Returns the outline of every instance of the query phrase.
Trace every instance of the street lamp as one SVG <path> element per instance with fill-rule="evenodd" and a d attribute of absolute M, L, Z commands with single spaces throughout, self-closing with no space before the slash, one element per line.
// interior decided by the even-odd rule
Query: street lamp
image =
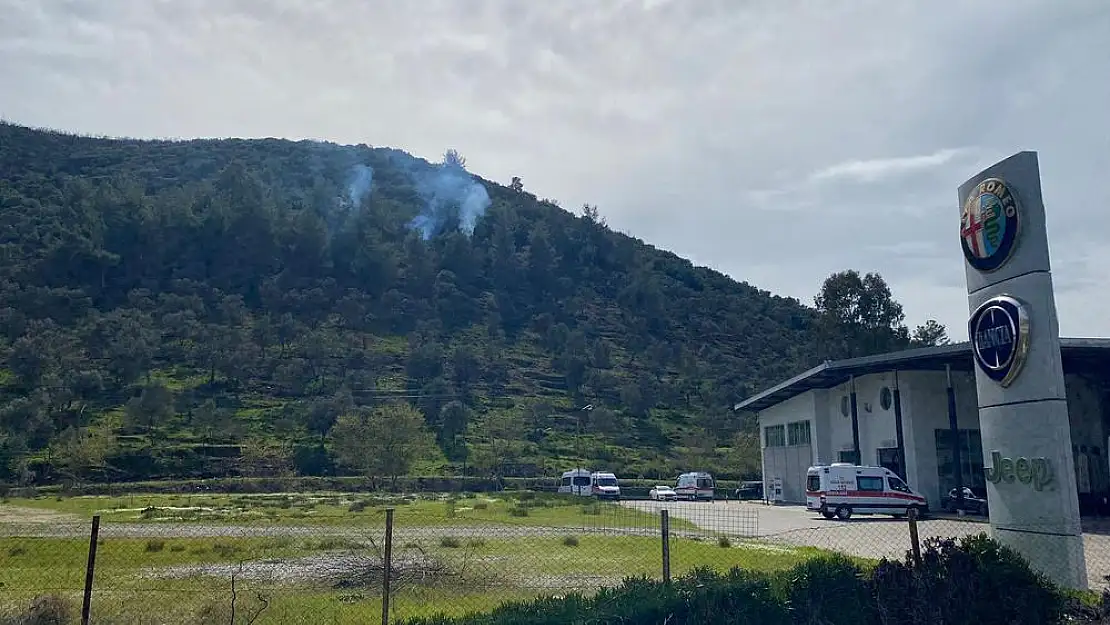
<path fill-rule="evenodd" d="M 580 460 L 582 457 L 580 446 L 581 426 L 581 420 L 583 413 L 587 413 L 593 410 L 594 406 L 592 404 L 588 404 L 577 409 L 576 417 L 576 437 L 575 441 L 576 451 L 576 455 Z"/>

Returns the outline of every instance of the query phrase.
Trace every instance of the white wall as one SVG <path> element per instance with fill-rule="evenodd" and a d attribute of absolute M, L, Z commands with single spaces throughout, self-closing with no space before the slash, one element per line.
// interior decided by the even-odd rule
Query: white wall
<path fill-rule="evenodd" d="M 945 372 L 899 372 L 908 483 L 929 499 L 930 507 L 939 507 L 941 497 L 936 454 L 936 429 L 949 430 Z M 810 419 L 814 463 L 836 463 L 838 451 L 852 449 L 851 418 L 842 415 L 841 400 L 849 395 L 849 384 L 828 389 L 808 391 L 763 411 L 759 414 L 761 446 L 765 445 L 763 427 Z M 1087 448 L 1091 490 L 1098 491 L 1110 488 L 1110 462 L 1107 458 L 1107 440 L 1110 430 L 1104 421 L 1103 393 L 1099 384 L 1081 376 L 1070 374 L 1065 376 L 1073 443 L 1077 449 Z M 885 386 L 893 389 L 893 374 L 885 373 L 856 377 L 856 382 L 861 455 L 864 464 L 877 464 L 876 448 L 896 446 L 896 430 L 893 405 L 884 411 L 880 403 L 880 391 Z M 960 429 L 980 429 L 974 377 L 970 372 L 953 371 L 952 375 L 957 405 L 957 422 Z"/>
<path fill-rule="evenodd" d="M 765 496 L 770 498 L 773 478 L 778 477 L 783 479 L 783 494 L 786 501 L 796 503 L 805 502 L 804 485 L 807 468 L 815 463 L 815 450 L 814 439 L 817 432 L 814 392 L 810 391 L 799 395 L 761 412 L 759 416 L 762 462 Z M 789 446 L 770 448 L 766 447 L 766 429 L 770 427 L 783 427 L 786 437 L 785 424 L 807 420 L 810 425 L 810 435 L 811 441 L 809 445 Z"/>
<path fill-rule="evenodd" d="M 893 406 L 884 411 L 880 403 L 880 391 L 885 386 L 891 386 L 891 375 L 886 373 L 856 377 L 855 382 L 857 397 L 857 413 L 860 441 L 861 462 L 866 465 L 878 464 L 877 448 L 896 447 L 896 429 Z M 827 459 L 822 457 L 823 462 L 837 462 L 837 452 L 852 450 L 853 446 L 850 404 L 847 417 L 843 412 L 842 403 L 850 394 L 850 383 L 829 389 L 826 404 L 831 428 L 831 453 Z"/>
<path fill-rule="evenodd" d="M 809 391 L 796 396 L 760 412 L 759 415 L 761 447 L 765 447 L 766 441 L 764 430 L 769 426 L 784 425 L 788 423 L 806 420 L 810 421 L 811 437 L 813 437 L 816 418 L 814 396 L 814 391 Z"/>
<path fill-rule="evenodd" d="M 950 426 L 948 413 L 946 373 L 927 371 L 923 372 L 903 372 L 899 374 L 904 420 L 907 430 L 907 477 L 910 485 L 923 494 L 929 501 L 931 509 L 939 507 L 941 498 L 936 449 L 936 429 L 948 430 Z M 960 429 L 979 429 L 978 411 L 974 377 L 970 372 L 953 371 L 952 375 L 957 407 L 957 424 Z"/>

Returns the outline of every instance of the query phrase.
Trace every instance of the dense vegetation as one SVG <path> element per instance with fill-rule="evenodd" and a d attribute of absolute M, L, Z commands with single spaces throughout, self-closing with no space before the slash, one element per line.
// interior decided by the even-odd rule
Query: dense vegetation
<path fill-rule="evenodd" d="M 860 322 L 859 297 L 826 297 L 825 314 L 688 262 L 607 227 L 596 207 L 585 206 L 579 217 L 527 192 L 517 177 L 507 187 L 473 177 L 453 150 L 435 165 L 392 149 L 277 140 L 138 141 L 82 137 L 0 123 L 0 481 L 85 480 L 338 473 L 532 475 L 584 462 L 632 476 L 670 477 L 681 468 L 707 467 L 731 478 L 757 473 L 758 447 L 750 424 L 728 412 L 733 402 L 847 347 L 860 331 L 875 335 L 875 318 L 888 331 L 865 348 L 879 350 L 909 344 L 896 302 Z M 833 288 L 881 295 L 885 285 L 846 271 Z"/>
<path fill-rule="evenodd" d="M 452 618 L 411 619 L 406 625 L 615 625 L 629 623 L 681 625 L 1042 625 L 1058 623 L 1102 623 L 1108 596 L 1104 594 L 1101 609 L 1062 593 L 1034 571 L 1015 553 L 982 535 L 956 541 L 934 539 L 924 544 L 920 563 L 907 556 L 904 562 L 883 561 L 873 568 L 863 569 L 846 556 L 835 555 L 809 560 L 783 573 L 769 574 L 733 569 L 727 576 L 703 569 L 669 584 L 642 578 L 628 580 L 622 588 L 602 590 L 593 596 L 577 595 L 504 605 L 491 613 Z"/>

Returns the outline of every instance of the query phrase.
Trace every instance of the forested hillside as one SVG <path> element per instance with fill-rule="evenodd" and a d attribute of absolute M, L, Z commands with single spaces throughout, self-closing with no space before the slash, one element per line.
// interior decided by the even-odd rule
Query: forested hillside
<path fill-rule="evenodd" d="M 89 480 L 293 473 L 535 474 L 585 462 L 630 476 L 671 477 L 678 469 L 707 467 L 729 477 L 752 472 L 758 452 L 749 430 L 727 410 L 732 403 L 813 363 L 816 311 L 708 270 L 608 228 L 593 206 L 576 215 L 527 192 L 518 178 L 506 187 L 470 175 L 461 156 L 450 151 L 434 165 L 393 149 L 275 140 L 136 141 L 88 138 L 0 123 L 0 481 Z M 426 430 L 429 445 L 399 456 L 401 465 L 359 464 L 354 456 L 384 457 L 411 426 Z M 337 424 L 372 440 L 354 451 L 332 430 Z M 424 422 L 412 424 L 412 412 L 393 408 L 410 403 Z"/>

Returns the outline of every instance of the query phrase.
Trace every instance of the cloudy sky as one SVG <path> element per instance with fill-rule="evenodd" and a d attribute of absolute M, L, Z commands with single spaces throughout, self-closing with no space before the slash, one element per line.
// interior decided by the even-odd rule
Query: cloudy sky
<path fill-rule="evenodd" d="M 958 185 L 982 168 L 1018 150 L 1039 151 L 1062 334 L 1110 337 L 1110 290 L 1106 289 L 1110 249 L 1110 3 L 1103 0 L 808 0 L 561 0 L 555 3 L 526 0 L 0 0 L 0 115 L 11 121 L 98 134 L 150 137 L 215 136 L 313 138 L 396 147 L 434 159 L 448 147 L 459 149 L 473 172 L 501 182 L 520 175 L 529 190 L 569 207 L 596 203 L 612 226 L 765 289 L 811 302 L 824 276 L 845 268 L 882 272 L 913 325 L 934 316 L 964 339 L 967 306 L 958 237 Z"/>

